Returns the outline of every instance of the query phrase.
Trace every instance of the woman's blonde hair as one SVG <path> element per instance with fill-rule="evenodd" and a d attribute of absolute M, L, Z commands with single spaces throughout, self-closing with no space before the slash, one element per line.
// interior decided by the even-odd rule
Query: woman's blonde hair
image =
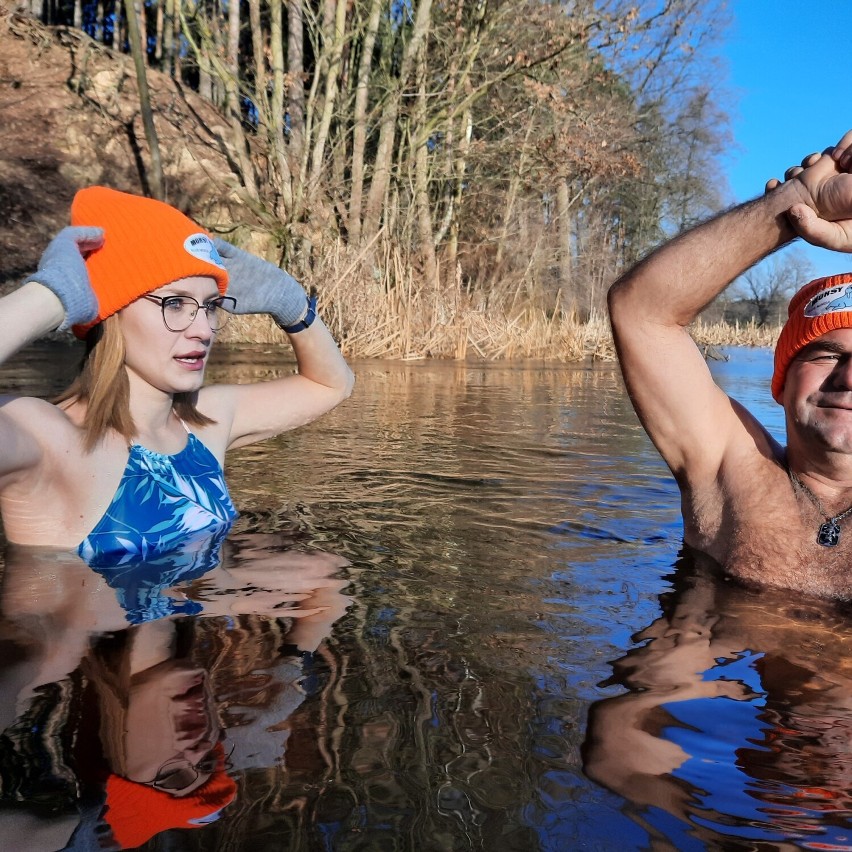
<path fill-rule="evenodd" d="M 125 343 L 117 315 L 111 315 L 91 329 L 86 336 L 86 349 L 79 374 L 68 388 L 52 401 L 57 404 L 68 401 L 85 403 L 86 408 L 83 420 L 84 448 L 88 453 L 100 442 L 109 430 L 115 430 L 129 443 L 137 432 L 129 409 L 129 383 L 125 367 Z M 173 409 L 177 416 L 187 424 L 198 426 L 209 425 L 216 422 L 196 409 L 197 393 L 178 393 L 174 395 Z"/>

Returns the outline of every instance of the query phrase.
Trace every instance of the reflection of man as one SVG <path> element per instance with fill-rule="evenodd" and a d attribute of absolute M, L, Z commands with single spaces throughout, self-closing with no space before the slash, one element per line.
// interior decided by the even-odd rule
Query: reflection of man
<path fill-rule="evenodd" d="M 846 649 L 849 625 L 847 611 L 830 601 L 792 597 L 783 589 L 748 590 L 721 580 L 684 559 L 673 578 L 674 591 L 661 598 L 662 615 L 635 637 L 641 644 L 615 663 L 612 681 L 629 690 L 592 705 L 583 750 L 584 770 L 589 777 L 625 798 L 632 806 L 620 809 L 643 827 L 653 841 L 642 848 L 708 848 L 756 848 L 791 848 L 777 843 L 797 837 L 811 841 L 795 848 L 846 848 L 852 803 L 849 779 L 852 768 L 849 734 L 852 729 L 852 662 Z"/>
<path fill-rule="evenodd" d="M 824 596 L 852 599 L 852 574 L 848 569 L 852 555 L 852 310 L 827 307 L 852 281 L 849 275 L 813 282 L 792 300 L 789 320 L 776 348 L 773 396 L 785 408 L 788 446 L 782 449 L 752 415 L 715 385 L 703 358 L 685 330 L 702 308 L 748 267 L 799 235 L 818 246 L 852 253 L 852 135 L 852 131 L 824 155 L 812 155 L 788 173 L 786 182 L 770 181 L 766 196 L 731 210 L 664 245 L 621 278 L 610 291 L 610 312 L 617 349 L 628 391 L 642 423 L 675 476 L 681 490 L 685 542 L 746 582 L 786 587 Z"/>

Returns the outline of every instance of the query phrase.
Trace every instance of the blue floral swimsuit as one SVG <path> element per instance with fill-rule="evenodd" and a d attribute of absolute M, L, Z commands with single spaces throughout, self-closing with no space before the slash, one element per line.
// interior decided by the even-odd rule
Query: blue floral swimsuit
<path fill-rule="evenodd" d="M 106 579 L 117 592 L 130 620 L 136 622 L 192 609 L 182 609 L 163 596 L 163 591 L 179 582 L 200 576 L 218 564 L 220 545 L 237 516 L 225 483 L 222 468 L 208 448 L 187 429 L 188 441 L 184 449 L 173 455 L 160 454 L 137 444 L 131 446 L 127 464 L 116 492 L 107 510 L 77 550 L 79 556 Z"/>
<path fill-rule="evenodd" d="M 173 455 L 160 454 L 137 444 L 132 445 L 124 473 L 110 505 L 93 530 L 78 547 L 78 554 L 90 565 L 106 564 L 115 565 L 123 562 L 148 559 L 183 546 L 189 540 L 208 537 L 229 528 L 237 516 L 224 481 L 223 472 L 217 460 L 202 442 L 188 431 L 188 441 L 184 449 Z"/>

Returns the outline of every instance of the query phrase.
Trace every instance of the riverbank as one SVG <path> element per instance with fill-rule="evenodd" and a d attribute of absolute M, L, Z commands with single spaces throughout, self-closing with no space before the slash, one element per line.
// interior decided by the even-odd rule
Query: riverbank
<path fill-rule="evenodd" d="M 444 251 L 429 259 L 416 249 L 423 241 L 409 218 L 417 205 L 399 207 L 372 239 L 351 245 L 341 231 L 337 205 L 317 203 L 303 220 L 286 221 L 271 199 L 255 200 L 233 171 L 228 119 L 208 100 L 167 76 L 149 68 L 169 199 L 210 229 L 263 256 L 285 264 L 294 275 L 318 288 L 322 315 L 348 358 L 536 360 L 559 362 L 615 358 L 604 308 L 606 289 L 623 269 L 622 258 L 602 249 L 572 258 L 561 257 L 554 247 L 565 235 L 542 230 L 540 213 L 518 218 L 522 204 L 509 205 L 515 213 L 496 217 L 498 236 L 486 226 L 477 207 L 470 214 L 477 225 L 449 256 Z M 4 120 L 0 129 L 0 196 L 5 201 L 0 219 L 0 244 L 5 262 L 0 277 L 0 296 L 35 269 L 48 240 L 67 223 L 70 204 L 79 186 L 100 184 L 139 193 L 147 189 L 139 145 L 144 136 L 129 57 L 97 43 L 76 29 L 46 27 L 27 15 L 0 8 L 0 68 L 11 83 L 0 90 Z M 697 325 L 693 333 L 701 346 L 772 345 L 778 329 Z M 221 339 L 238 343 L 280 342 L 281 332 L 265 317 L 235 317 Z M 605 231 L 599 238 L 588 232 L 593 244 L 609 245 Z M 331 182 L 338 201 L 338 175 Z"/>
<path fill-rule="evenodd" d="M 588 322 L 579 322 L 574 316 L 530 307 L 513 312 L 460 305 L 454 309 L 424 304 L 415 309 L 405 309 L 398 301 L 378 306 L 371 311 L 356 302 L 350 309 L 320 300 L 320 312 L 347 357 L 401 360 L 480 358 L 490 360 L 535 359 L 559 362 L 577 362 L 589 357 L 599 360 L 614 360 L 615 352 L 608 318 L 595 314 Z M 780 331 L 780 326 L 759 326 L 754 322 L 733 325 L 722 322 L 708 323 L 699 320 L 689 329 L 693 339 L 702 349 L 728 346 L 773 347 Z M 281 333 L 266 316 L 235 316 L 222 333 L 221 342 L 267 344 L 281 341 Z"/>
<path fill-rule="evenodd" d="M 490 360 L 535 359 L 569 363 L 585 359 L 614 360 L 615 352 L 608 319 L 603 309 L 606 285 L 602 283 L 593 299 L 589 319 L 581 322 L 576 311 L 568 310 L 560 290 L 554 294 L 528 281 L 506 282 L 500 293 L 486 291 L 460 278 L 431 287 L 415 269 L 415 262 L 396 251 L 371 256 L 364 252 L 350 254 L 336 242 L 317 255 L 319 261 L 302 284 L 317 288 L 320 314 L 347 357 L 403 360 L 480 358 Z M 773 347 L 781 328 L 775 325 L 708 323 L 699 320 L 690 330 L 697 344 L 702 347 L 741 346 Z M 268 344 L 281 341 L 281 333 L 267 316 L 234 316 L 220 336 L 222 342 Z"/>

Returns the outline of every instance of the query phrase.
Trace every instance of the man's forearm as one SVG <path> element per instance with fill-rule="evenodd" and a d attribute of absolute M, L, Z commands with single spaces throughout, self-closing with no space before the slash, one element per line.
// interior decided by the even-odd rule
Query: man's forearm
<path fill-rule="evenodd" d="M 622 311 L 626 320 L 633 322 L 643 317 L 665 326 L 688 326 L 702 310 L 737 277 L 761 259 L 792 240 L 796 235 L 788 220 L 787 211 L 794 205 L 809 200 L 808 192 L 795 179 L 762 197 L 727 211 L 679 236 L 657 249 L 618 280 L 609 291 L 610 311 L 616 324 Z"/>

